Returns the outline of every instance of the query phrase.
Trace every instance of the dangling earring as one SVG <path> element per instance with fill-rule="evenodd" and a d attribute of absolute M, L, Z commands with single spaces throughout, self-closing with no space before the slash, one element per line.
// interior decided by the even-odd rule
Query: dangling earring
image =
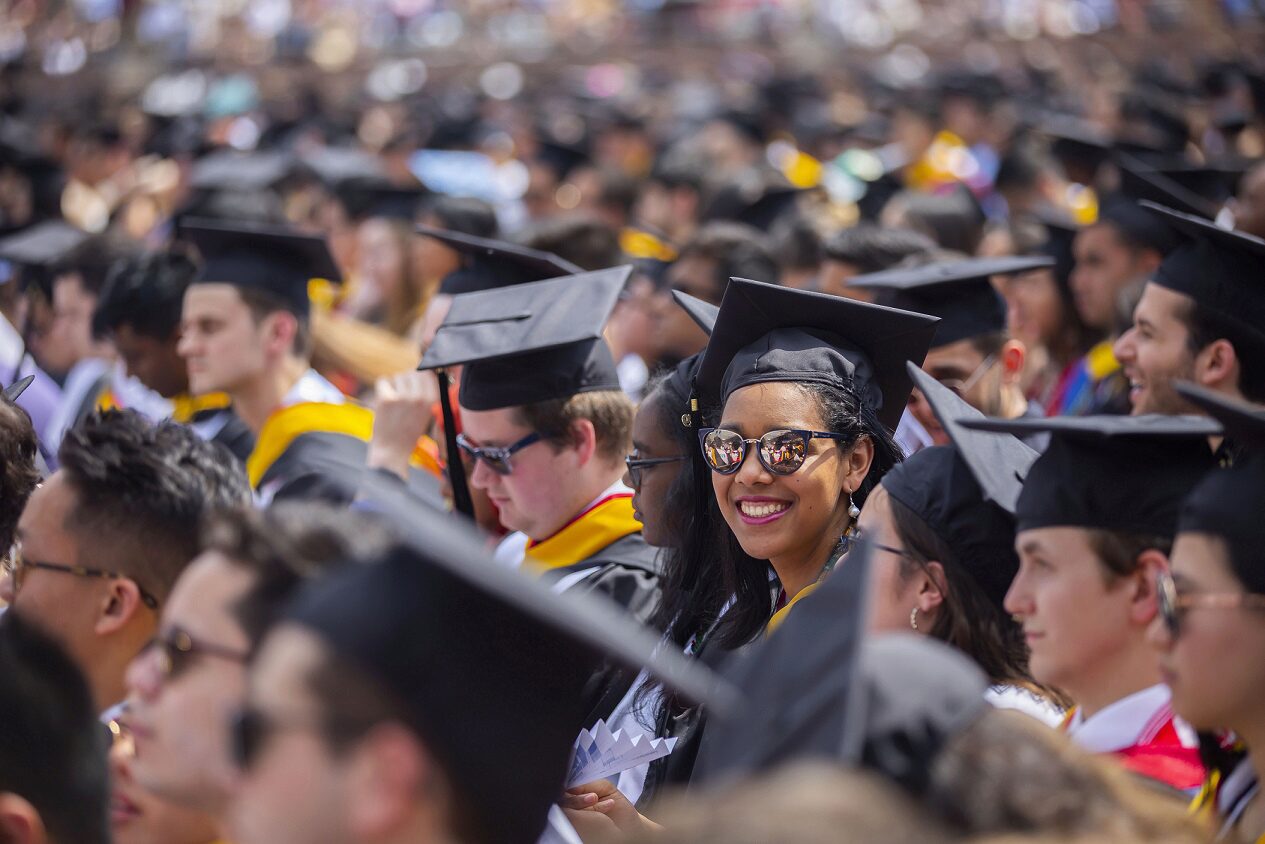
<path fill-rule="evenodd" d="M 860 514 L 860 509 L 855 504 L 852 498 L 852 494 L 849 492 L 849 503 L 848 514 L 851 522 L 855 522 Z"/>
<path fill-rule="evenodd" d="M 918 608 L 916 605 L 912 610 L 910 616 L 910 625 L 911 629 L 917 631 L 918 627 L 917 620 Z"/>

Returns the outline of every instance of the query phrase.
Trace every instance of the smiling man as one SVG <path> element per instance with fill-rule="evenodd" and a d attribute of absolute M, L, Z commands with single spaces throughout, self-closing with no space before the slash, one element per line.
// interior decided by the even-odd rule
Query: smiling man
<path fill-rule="evenodd" d="M 1219 393 L 1253 402 L 1265 402 L 1265 291 L 1260 277 L 1265 263 L 1265 240 L 1220 228 L 1210 222 L 1147 202 L 1146 207 L 1180 231 L 1185 241 L 1167 257 L 1145 287 L 1133 316 L 1133 326 L 1116 342 L 1115 351 L 1130 382 L 1130 398 L 1133 414 L 1176 414 L 1201 412 L 1175 392 L 1174 381 L 1188 380 Z"/>
<path fill-rule="evenodd" d="M 1220 429 L 1213 420 L 1190 416 L 1180 418 L 1099 416 L 1024 420 L 965 420 L 965 427 L 1020 435 L 1039 430 L 1052 434 L 1051 444 L 1030 468 L 1016 506 L 1016 548 L 1021 562 L 1003 606 L 1021 623 L 1030 652 L 1029 667 L 1034 680 L 1065 691 L 1077 704 L 1061 727 L 1078 745 L 1095 752 L 1113 755 L 1130 770 L 1184 793 L 1202 784 L 1203 769 L 1194 732 L 1175 718 L 1146 631 L 1158 614 L 1157 577 L 1166 570 L 1182 497 L 1216 464 L 1206 438 Z"/>

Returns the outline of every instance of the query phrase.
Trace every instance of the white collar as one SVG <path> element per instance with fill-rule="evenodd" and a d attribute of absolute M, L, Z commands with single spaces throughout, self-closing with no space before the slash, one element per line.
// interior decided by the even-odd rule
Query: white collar
<path fill-rule="evenodd" d="M 1171 692 L 1165 684 L 1157 684 L 1113 702 L 1089 718 L 1083 717 L 1082 711 L 1077 708 L 1065 732 L 1082 748 L 1098 753 L 1111 753 L 1151 741 L 1163 726 L 1174 718 L 1170 704 Z"/>
<path fill-rule="evenodd" d="M 520 531 L 513 531 L 498 542 L 494 555 L 496 560 L 508 566 L 517 568 L 521 566 L 525 560 L 527 545 L 532 540 Z M 622 480 L 614 483 L 583 508 L 577 516 L 586 512 L 603 500 L 613 495 L 626 494 L 632 494 L 633 490 L 623 484 Z"/>
<path fill-rule="evenodd" d="M 310 402 L 332 404 L 343 404 L 346 399 L 340 390 L 313 369 L 308 369 L 285 395 L 282 400 L 282 406 L 287 407 L 297 404 Z"/>

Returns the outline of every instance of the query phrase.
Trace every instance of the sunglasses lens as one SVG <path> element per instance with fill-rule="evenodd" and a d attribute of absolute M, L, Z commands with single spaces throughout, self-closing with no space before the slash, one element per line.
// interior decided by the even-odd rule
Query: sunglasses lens
<path fill-rule="evenodd" d="M 1158 595 L 1160 613 L 1169 634 L 1174 637 L 1179 633 L 1179 621 L 1176 597 L 1176 585 L 1169 575 L 1160 575 Z"/>
<path fill-rule="evenodd" d="M 807 443 L 803 435 L 790 431 L 773 431 L 764 435 L 760 441 L 760 452 L 764 463 L 769 470 L 778 474 L 790 474 L 797 470 L 804 462 L 807 451 Z"/>
<path fill-rule="evenodd" d="M 707 433 L 703 440 L 703 455 L 710 468 L 721 474 L 727 474 L 737 471 L 742 464 L 745 451 L 742 437 L 735 432 L 722 429 L 716 429 Z"/>

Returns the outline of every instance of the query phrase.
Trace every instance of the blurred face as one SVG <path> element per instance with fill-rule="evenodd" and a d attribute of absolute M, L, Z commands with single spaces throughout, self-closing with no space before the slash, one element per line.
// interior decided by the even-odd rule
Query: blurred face
<path fill-rule="evenodd" d="M 97 649 L 94 629 L 100 612 L 109 599 L 109 582 L 101 578 L 81 577 L 59 571 L 28 567 L 21 572 L 21 588 L 15 592 L 16 585 L 12 577 L 5 577 L 0 596 L 22 617 L 36 624 L 59 640 L 81 666 L 90 664 Z M 69 566 L 80 565 L 95 567 L 90 559 L 80 557 L 79 543 L 67 529 L 72 519 L 77 497 L 60 470 L 33 491 L 19 521 L 17 533 L 24 561 Z"/>
<path fill-rule="evenodd" d="M 790 475 L 777 475 L 765 468 L 756 455 L 757 448 L 749 444 L 745 460 L 735 474 L 712 473 L 713 488 L 721 513 L 745 551 L 757 559 L 771 560 L 784 557 L 794 560 L 816 557 L 819 545 L 833 545 L 846 523 L 849 498 L 844 484 L 855 470 L 849 464 L 847 449 L 836 439 L 810 439 L 804 464 Z M 720 427 L 737 432 L 744 438 L 757 438 L 776 429 L 825 430 L 825 420 L 817 401 L 795 384 L 778 382 L 751 385 L 738 389 L 726 400 Z M 863 478 L 869 467 L 868 458 L 859 476 Z"/>
<path fill-rule="evenodd" d="M 188 380 L 186 364 L 177 351 L 178 339 L 161 340 L 138 333 L 129 325 L 121 324 L 113 332 L 113 342 L 130 375 L 165 398 L 169 398 L 188 392 Z"/>
<path fill-rule="evenodd" d="M 317 637 L 296 626 L 286 625 L 269 634 L 251 671 L 248 696 L 249 706 L 275 725 L 240 778 L 240 785 L 231 809 L 230 838 L 237 844 L 333 844 L 353 840 L 348 828 L 349 774 L 347 762 L 335 755 L 317 728 L 323 713 L 306 680 L 324 659 L 324 649 Z"/>
<path fill-rule="evenodd" d="M 110 755 L 112 796 L 111 809 L 111 830 L 114 844 L 207 844 L 218 838 L 215 822 L 209 814 L 177 806 L 154 795 L 140 786 L 133 775 L 134 750 L 129 741 L 116 741 Z"/>
<path fill-rule="evenodd" d="M 222 813 L 236 775 L 227 753 L 229 720 L 243 700 L 245 687 L 245 661 L 195 651 L 178 659 L 173 670 L 165 674 L 158 646 L 140 653 L 128 670 L 129 718 L 138 752 L 132 766 L 135 776 L 143 787 L 179 804 Z M 254 583 L 254 575 L 216 552 L 207 552 L 196 559 L 178 580 L 164 609 L 159 628 L 159 639 L 172 639 L 184 632 L 195 648 L 207 646 L 243 656 L 250 650 L 247 636 L 230 611 Z"/>
<path fill-rule="evenodd" d="M 1001 409 L 1002 365 L 996 358 L 990 360 L 973 345 L 969 338 L 929 350 L 922 366 L 924 371 L 953 390 L 972 406 L 989 416 L 999 415 Z M 931 437 L 934 445 L 947 445 L 951 442 L 922 393 L 915 389 L 911 394 L 908 404 L 910 411 Z"/>
<path fill-rule="evenodd" d="M 1260 237 L 1265 237 L 1265 167 L 1255 166 L 1241 182 L 1239 193 L 1235 200 L 1234 209 L 1235 229 Z"/>
<path fill-rule="evenodd" d="M 857 267 L 845 262 L 827 259 L 823 263 L 817 277 L 817 292 L 868 302 L 872 302 L 874 297 L 871 292 L 857 288 L 848 287 L 848 282 L 854 277 L 861 274 Z"/>
<path fill-rule="evenodd" d="M 672 546 L 674 539 L 666 526 L 667 493 L 684 466 L 684 460 L 640 467 L 635 473 L 625 472 L 624 482 L 634 490 L 633 503 L 636 518 L 643 523 L 643 536 L 648 544 L 658 547 Z M 662 429 L 658 418 L 662 415 L 658 394 L 653 395 L 642 402 L 635 416 L 632 430 L 634 459 L 648 459 L 684 456 L 681 449 Z"/>
<path fill-rule="evenodd" d="M 1148 639 L 1158 652 L 1163 680 L 1171 688 L 1174 711 L 1199 730 L 1240 729 L 1258 719 L 1260 691 L 1265 683 L 1265 613 L 1253 608 L 1193 606 L 1179 610 L 1179 632 L 1174 638 L 1159 617 L 1152 622 Z M 1181 533 L 1175 540 L 1171 560 L 1172 575 L 1179 596 L 1225 595 L 1236 596 L 1244 593 L 1244 586 L 1232 570 L 1226 544 L 1218 537 L 1200 533 Z"/>
<path fill-rule="evenodd" d="M 569 521 L 586 502 L 573 503 L 573 490 L 568 490 L 565 480 L 574 476 L 580 465 L 574 448 L 538 441 L 514 453 L 511 458 L 512 472 L 507 475 L 499 474 L 481 460 L 476 463 L 469 480 L 473 486 L 486 492 L 493 505 L 498 509 L 502 523 L 507 529 L 521 531 L 533 539 L 542 540 L 550 536 Z M 472 411 L 462 407 L 462 419 L 465 435 L 478 447 L 507 448 L 533 432 L 517 420 L 515 409 L 509 408 L 486 411 Z"/>
<path fill-rule="evenodd" d="M 76 273 L 58 277 L 54 282 L 51 314 L 40 331 L 30 336 L 31 351 L 44 369 L 57 376 L 65 375 L 80 360 L 100 354 L 104 349 L 93 339 L 91 323 L 97 297 L 83 287 L 80 276 Z"/>
<path fill-rule="evenodd" d="M 236 288 L 227 284 L 194 284 L 186 291 L 182 319 L 182 335 L 177 350 L 187 363 L 190 389 L 195 394 L 222 391 L 231 393 L 240 389 L 262 373 L 266 366 L 262 324 L 258 324 Z"/>
<path fill-rule="evenodd" d="M 667 291 L 657 295 L 655 345 L 663 356 L 679 360 L 701 351 L 707 342 L 707 336 L 674 300 Z M 669 283 L 672 288 L 719 306 L 724 291 L 716 283 L 714 276 L 716 269 L 714 262 L 695 255 L 687 255 L 674 262 L 668 270 Z"/>
<path fill-rule="evenodd" d="M 413 237 L 415 264 L 419 277 L 428 284 L 436 285 L 446 276 L 460 267 L 461 261 L 459 253 L 436 238 L 425 236 Z M 441 221 L 431 218 L 422 222 L 437 227 L 443 227 Z"/>
<path fill-rule="evenodd" d="M 1143 280 L 1143 267 L 1139 253 L 1125 244 L 1114 227 L 1105 223 L 1088 227 L 1077 234 L 1073 248 L 1076 262 L 1070 281 L 1076 308 L 1083 321 L 1092 328 L 1109 331 L 1116 326 L 1120 299 L 1125 290 Z"/>
<path fill-rule="evenodd" d="M 608 332 L 615 335 L 617 344 L 624 352 L 638 355 L 644 360 L 653 361 L 656 355 L 653 339 L 656 322 L 656 293 L 653 283 L 643 276 L 634 276 L 626 288 L 627 297 L 619 302 L 608 324 Z"/>
<path fill-rule="evenodd" d="M 902 543 L 898 535 L 891 513 L 890 496 L 880 484 L 867 498 L 858 521 L 860 532 L 866 539 L 875 543 L 872 553 L 870 574 L 868 582 L 869 596 L 867 600 L 869 632 L 896 632 L 909 630 L 911 610 L 919 604 L 919 591 L 916 579 L 904 575 L 905 559 L 889 549 L 902 549 Z"/>
<path fill-rule="evenodd" d="M 1189 332 L 1181 317 L 1190 307 L 1190 300 L 1186 296 L 1148 282 L 1135 310 L 1132 327 L 1123 334 L 1113 348 L 1130 383 L 1130 399 L 1133 415 L 1152 413 L 1175 414 L 1194 412 L 1193 408 L 1173 388 L 1173 381 L 1193 378 L 1194 357 L 1188 348 Z"/>
<path fill-rule="evenodd" d="M 405 282 L 405 256 L 398 238 L 389 221 L 375 218 L 367 220 L 358 227 L 358 281 L 367 288 L 364 292 L 365 305 L 369 308 L 395 300 Z"/>
<path fill-rule="evenodd" d="M 1006 282 L 1002 291 L 1007 304 L 1007 320 L 1009 333 L 1030 348 L 1049 346 L 1055 340 L 1063 325 L 1063 304 L 1053 272 L 1046 268 L 1010 277 Z"/>
<path fill-rule="evenodd" d="M 1025 530 L 1015 538 L 1021 566 L 1005 598 L 1004 607 L 1021 624 L 1030 653 L 1029 666 L 1034 680 L 1059 687 L 1076 697 L 1079 691 L 1092 685 L 1097 673 L 1118 650 L 1130 635 L 1128 582 L 1122 579 L 1108 586 L 1104 567 L 1092 550 L 1086 530 L 1073 527 L 1053 527 Z"/>

